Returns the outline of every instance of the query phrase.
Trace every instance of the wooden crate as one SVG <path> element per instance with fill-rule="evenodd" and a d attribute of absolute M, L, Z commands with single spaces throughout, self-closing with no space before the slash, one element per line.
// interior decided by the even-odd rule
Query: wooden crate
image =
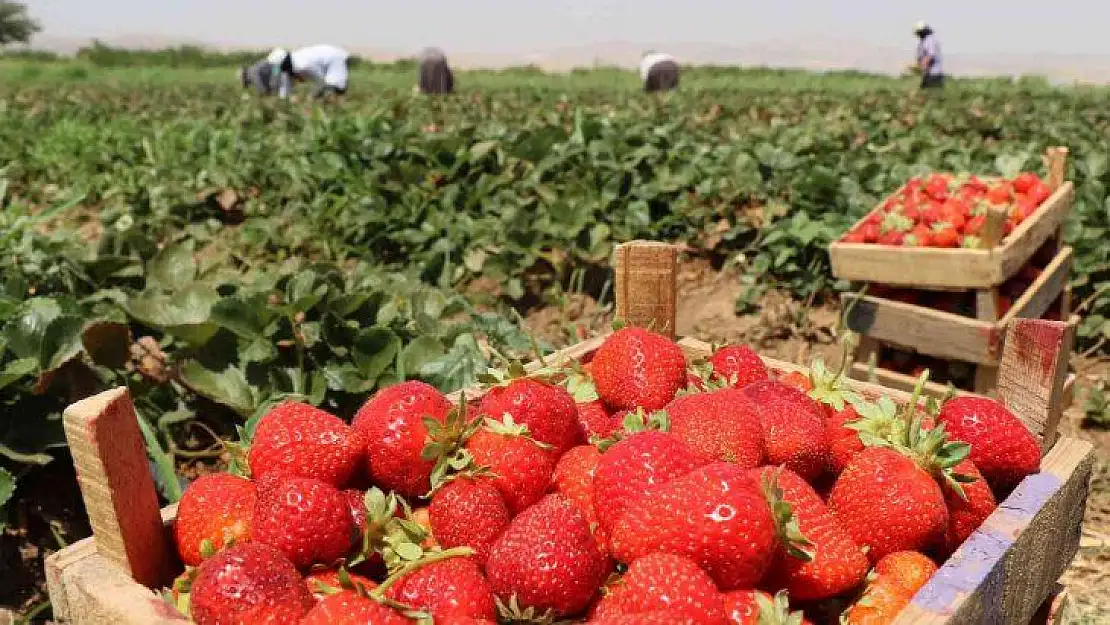
<path fill-rule="evenodd" d="M 1046 182 L 1055 191 L 1030 218 L 1024 221 L 998 245 L 988 245 L 987 249 L 949 249 L 888 246 L 837 241 L 829 245 L 832 274 L 839 279 L 922 288 L 991 288 L 1000 285 L 1014 275 L 1045 242 L 1058 234 L 1070 214 L 1074 193 L 1074 183 L 1062 181 L 1067 148 L 1053 148 L 1048 151 L 1049 176 Z"/>
<path fill-rule="evenodd" d="M 1068 324 L 1018 319 L 1011 324 L 1001 365 L 1000 395 L 1042 443 L 1045 451 L 1040 473 L 1027 477 L 924 587 L 895 622 L 899 624 L 1028 624 L 1057 587 L 1056 582 L 1077 551 L 1093 456 L 1090 443 L 1056 436 L 1060 396 L 1064 382 L 1065 360 L 1075 334 Z M 63 417 L 95 535 L 47 558 L 47 583 L 57 619 L 78 625 L 169 625 L 189 622 L 150 590 L 167 586 L 178 569 L 170 530 L 177 511 L 173 505 L 159 511 L 135 413 L 127 389 L 120 387 L 71 405 Z M 634 241 L 618 251 L 618 312 L 631 324 L 659 328 L 674 335 L 675 248 Z M 546 358 L 548 362 L 589 357 L 605 339 L 599 336 Z M 848 381 L 848 385 L 867 397 L 887 396 L 904 405 L 910 395 L 864 382 Z M 682 338 L 680 344 L 691 359 L 708 356 L 710 345 L 692 338 Z M 785 372 L 806 370 L 798 365 L 764 358 L 769 367 Z M 477 388 L 455 393 L 454 402 L 477 397 Z"/>

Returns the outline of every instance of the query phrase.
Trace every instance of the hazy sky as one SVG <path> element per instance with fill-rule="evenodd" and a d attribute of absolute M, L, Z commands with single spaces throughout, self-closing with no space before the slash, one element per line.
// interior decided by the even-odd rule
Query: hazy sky
<path fill-rule="evenodd" d="M 912 48 L 911 26 L 918 18 L 932 22 L 947 53 L 1002 53 L 1110 54 L 1110 37 L 1105 37 L 1105 25 L 1110 22 L 1110 2 L 1103 0 L 934 0 L 928 3 L 899 0 L 783 0 L 759 2 L 736 0 L 688 0 L 680 3 L 661 0 L 396 0 L 391 2 L 336 0 L 28 0 L 29 11 L 43 23 L 45 36 L 109 38 L 124 35 L 149 35 L 246 46 L 293 45 L 328 41 L 352 47 L 413 50 L 432 43 L 453 52 L 484 53 L 520 52 L 610 42 L 683 42 L 734 45 L 774 42 L 803 46 L 815 37 L 849 46 Z"/>

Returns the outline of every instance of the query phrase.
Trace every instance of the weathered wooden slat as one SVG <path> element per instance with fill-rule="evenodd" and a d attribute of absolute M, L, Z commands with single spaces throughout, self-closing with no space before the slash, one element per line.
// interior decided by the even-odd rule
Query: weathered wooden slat
<path fill-rule="evenodd" d="M 925 307 L 872 296 L 859 297 L 855 294 L 843 294 L 842 299 L 846 315 L 846 326 L 852 331 L 878 341 L 936 357 L 988 364 L 997 363 L 1000 355 L 1001 329 L 995 324 Z"/>
<path fill-rule="evenodd" d="M 634 326 L 646 327 L 672 338 L 676 336 L 677 260 L 677 248 L 673 245 L 651 241 L 632 241 L 617 246 L 615 253 L 615 271 L 616 317 Z"/>
<path fill-rule="evenodd" d="M 1001 323 L 1006 324 L 1014 318 L 1041 318 L 1050 310 L 1053 304 L 1059 300 L 1067 285 L 1070 275 L 1073 258 L 1073 250 L 1069 247 L 1064 247 L 1060 251 L 1032 284 L 1013 305 L 1003 318 Z"/>
<path fill-rule="evenodd" d="M 74 403 L 65 410 L 63 416 L 64 429 L 76 469 L 78 480 L 100 557 L 117 565 L 141 585 L 152 587 L 169 582 L 176 563 L 174 552 L 164 540 L 158 500 L 135 410 L 126 388 L 120 387 Z"/>
<path fill-rule="evenodd" d="M 1060 440 L 1043 460 L 1040 473 L 1027 477 L 985 522 L 938 571 L 895 621 L 895 625 L 1004 625 L 1028 623 L 1070 563 L 1077 550 L 1094 455 L 1092 446 L 1086 441 L 1065 438 Z"/>
<path fill-rule="evenodd" d="M 1046 450 L 1054 444 L 1059 420 L 1063 410 L 1064 387 L 1068 376 L 1068 365 L 1074 342 L 1076 327 L 1074 322 L 1048 322 L 1016 318 L 1011 324 L 1003 354 L 1003 367 L 999 371 L 998 394 L 1007 407 L 1021 419 L 1042 444 L 1042 449 Z"/>

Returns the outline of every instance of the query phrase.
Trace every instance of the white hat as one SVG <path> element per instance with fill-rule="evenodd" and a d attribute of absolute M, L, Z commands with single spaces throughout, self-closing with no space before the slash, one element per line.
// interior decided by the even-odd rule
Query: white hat
<path fill-rule="evenodd" d="M 287 50 L 280 47 L 276 47 L 268 54 L 267 60 L 269 63 L 277 65 L 282 63 L 288 54 Z"/>
<path fill-rule="evenodd" d="M 928 29 L 929 27 L 927 23 L 923 20 L 918 20 L 914 26 L 913 33 L 919 33 Z"/>

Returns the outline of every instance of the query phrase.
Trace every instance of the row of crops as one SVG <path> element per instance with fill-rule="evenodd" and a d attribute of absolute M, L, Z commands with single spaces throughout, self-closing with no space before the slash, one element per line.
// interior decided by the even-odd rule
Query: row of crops
<path fill-rule="evenodd" d="M 509 311 L 534 306 L 570 283 L 600 294 L 613 244 L 638 237 L 681 241 L 721 258 L 738 259 L 751 280 L 806 296 L 828 296 L 844 286 L 830 280 L 825 246 L 885 194 L 915 173 L 937 169 L 1010 173 L 1034 167 L 1049 144 L 1071 147 L 1069 177 L 1077 183 L 1076 212 L 1068 236 L 1076 251 L 1075 293 L 1083 305 L 1082 348 L 1101 354 L 1110 331 L 1109 162 L 1104 148 L 1110 125 L 1106 92 L 967 83 L 926 99 L 903 83 L 830 78 L 805 82 L 729 79 L 740 74 L 692 76 L 674 97 L 655 101 L 629 88 L 606 90 L 591 75 L 523 81 L 491 76 L 449 100 L 428 100 L 412 95 L 409 79 L 358 85 L 339 108 L 258 101 L 206 75 L 186 84 L 118 71 L 109 79 L 37 80 L 25 66 L 0 97 L 0 426 L 0 476 L 19 476 L 51 460 L 63 440 L 59 415 L 68 402 L 113 385 L 128 384 L 142 416 L 164 495 L 173 500 L 181 490 L 174 464 L 216 441 L 193 426 L 200 421 L 212 435 L 227 436 L 284 397 L 299 397 L 347 416 L 371 390 L 398 379 L 417 376 L 450 391 L 472 382 L 487 364 L 485 344 L 509 355 L 527 353 L 531 343 Z"/>

